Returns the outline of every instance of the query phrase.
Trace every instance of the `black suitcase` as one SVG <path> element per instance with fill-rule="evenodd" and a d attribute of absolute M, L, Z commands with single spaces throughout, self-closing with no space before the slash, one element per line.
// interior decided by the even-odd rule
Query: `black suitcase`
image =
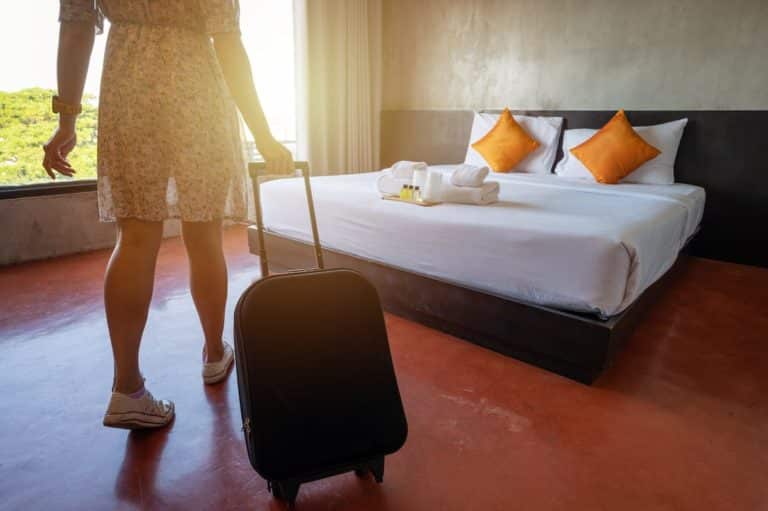
<path fill-rule="evenodd" d="M 300 484 L 349 471 L 364 477 L 369 471 L 379 483 L 383 480 L 384 456 L 395 452 L 404 444 L 407 434 L 407 424 L 392 363 L 381 305 L 375 288 L 357 272 L 347 269 L 324 269 L 315 216 L 307 163 L 296 162 L 303 173 L 317 260 L 320 269 L 270 275 L 265 247 L 258 174 L 264 165 L 251 165 L 255 193 L 262 276 L 242 294 L 235 311 L 235 331 L 236 367 L 244 434 L 251 466 L 266 480 L 273 495 L 293 506 Z"/>

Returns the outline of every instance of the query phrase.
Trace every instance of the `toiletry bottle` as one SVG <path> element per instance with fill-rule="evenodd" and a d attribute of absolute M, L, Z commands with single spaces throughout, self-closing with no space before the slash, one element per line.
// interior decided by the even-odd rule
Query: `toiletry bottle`
<path fill-rule="evenodd" d="M 405 199 L 408 200 L 412 200 L 412 185 L 406 185 L 406 194 Z"/>
<path fill-rule="evenodd" d="M 408 185 L 403 184 L 399 194 L 399 198 L 402 199 L 406 199 L 407 197 L 408 191 L 407 189 Z"/>
<path fill-rule="evenodd" d="M 414 187 L 413 196 L 413 200 L 418 201 L 416 202 L 421 202 L 422 198 L 421 197 L 421 193 L 419 185 Z"/>

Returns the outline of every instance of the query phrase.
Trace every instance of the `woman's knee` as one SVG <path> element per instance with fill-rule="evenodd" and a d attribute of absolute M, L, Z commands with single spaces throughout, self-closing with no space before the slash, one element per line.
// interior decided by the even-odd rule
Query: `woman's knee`
<path fill-rule="evenodd" d="M 147 221 L 130 218 L 118 219 L 118 244 L 121 249 L 125 249 L 150 253 L 156 253 L 162 240 L 163 222 L 159 221 Z"/>
<path fill-rule="evenodd" d="M 185 245 L 190 255 L 194 255 L 196 251 L 220 251 L 222 244 L 222 224 L 220 220 L 214 220 L 206 222 L 182 222 L 182 233 Z"/>

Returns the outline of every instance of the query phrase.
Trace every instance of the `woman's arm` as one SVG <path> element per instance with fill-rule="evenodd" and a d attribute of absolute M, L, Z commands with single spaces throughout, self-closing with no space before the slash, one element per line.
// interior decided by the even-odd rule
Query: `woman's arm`
<path fill-rule="evenodd" d="M 254 138 L 257 148 L 267 163 L 267 172 L 273 174 L 281 174 L 290 173 L 295 170 L 292 156 L 289 150 L 277 141 L 271 133 L 257 95 L 253 80 L 250 62 L 241 40 L 239 33 L 228 33 L 214 34 L 214 45 L 219 62 L 229 89 L 240 111 Z"/>
<path fill-rule="evenodd" d="M 67 104 L 78 105 L 82 102 L 83 90 L 95 36 L 95 29 L 92 22 L 61 22 L 60 28 L 57 69 L 59 100 Z M 76 144 L 76 134 L 75 129 L 76 115 L 61 113 L 59 117 L 59 127 L 44 147 L 45 151 L 43 166 L 51 178 L 56 179 L 53 170 L 70 177 L 75 173 L 66 158 Z"/>

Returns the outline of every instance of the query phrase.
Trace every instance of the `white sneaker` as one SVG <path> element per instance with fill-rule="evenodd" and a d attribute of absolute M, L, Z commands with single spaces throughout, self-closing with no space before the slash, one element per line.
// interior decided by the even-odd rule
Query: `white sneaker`
<path fill-rule="evenodd" d="M 173 419 L 175 411 L 174 403 L 166 400 L 158 400 L 146 389 L 144 394 L 138 398 L 133 398 L 123 393 L 113 392 L 106 412 L 103 421 L 104 426 L 127 429 L 159 428 L 165 426 Z"/>
<path fill-rule="evenodd" d="M 227 376 L 229 369 L 232 365 L 234 360 L 234 352 L 229 343 L 223 341 L 224 352 L 222 357 L 219 361 L 203 364 L 202 374 L 205 384 L 210 385 L 218 383 L 224 380 Z"/>

